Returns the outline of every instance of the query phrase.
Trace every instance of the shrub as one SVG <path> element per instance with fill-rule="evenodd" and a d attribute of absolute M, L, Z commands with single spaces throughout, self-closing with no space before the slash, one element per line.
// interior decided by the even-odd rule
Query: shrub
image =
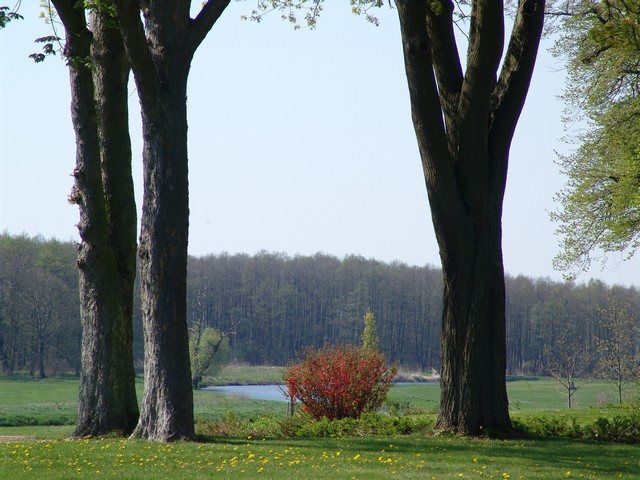
<path fill-rule="evenodd" d="M 633 411 L 629 411 L 622 414 L 613 416 L 613 418 L 599 417 L 591 423 L 580 425 L 576 419 L 563 416 L 559 417 L 534 417 L 522 419 L 514 422 L 516 426 L 534 435 L 590 439 L 608 442 L 625 443 L 640 443 L 640 413 Z"/>
<path fill-rule="evenodd" d="M 328 347 L 318 350 L 309 348 L 300 362 L 289 367 L 285 374 L 285 381 L 289 397 L 294 404 L 298 402 L 302 404 L 302 411 L 317 419 L 324 417 L 330 420 L 348 418 L 358 418 L 365 412 L 373 412 L 381 406 L 397 372 L 397 367 L 387 368 L 382 354 L 359 347 L 349 345 L 336 347 Z"/>
<path fill-rule="evenodd" d="M 294 416 L 279 421 L 282 436 L 286 438 L 302 437 L 307 438 L 321 438 L 325 437 L 338 438 L 353 436 L 359 436 L 382 435 L 386 436 L 401 435 L 408 435 L 420 432 L 423 433 L 432 432 L 434 422 L 432 416 L 392 416 L 373 413 L 365 413 L 359 419 L 345 418 L 338 420 L 330 420 L 325 417 L 315 421 L 306 416 Z"/>

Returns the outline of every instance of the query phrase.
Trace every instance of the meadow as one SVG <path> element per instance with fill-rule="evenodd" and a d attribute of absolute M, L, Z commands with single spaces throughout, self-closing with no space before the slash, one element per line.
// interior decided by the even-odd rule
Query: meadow
<path fill-rule="evenodd" d="M 372 479 L 434 479 L 471 478 L 520 479 L 587 478 L 591 479 L 640 478 L 640 451 L 639 446 L 563 438 L 531 438 L 516 440 L 470 439 L 419 432 L 408 435 L 330 438 L 258 438 L 251 435 L 214 436 L 201 433 L 200 442 L 163 444 L 114 438 L 67 440 L 73 430 L 78 386 L 76 378 L 34 379 L 16 377 L 0 379 L 0 477 L 15 480 L 38 477 L 51 479 L 118 477 L 122 479 L 198 479 L 202 478 L 291 479 L 303 478 Z M 514 420 L 537 416 L 576 418 L 578 422 L 587 422 L 601 416 L 613 416 L 618 409 L 607 404 L 615 398 L 613 386 L 597 380 L 586 384 L 574 394 L 578 408 L 566 409 L 566 395 L 553 380 L 544 378 L 518 378 L 507 382 Z M 211 391 L 195 391 L 196 428 L 216 419 L 280 422 L 286 418 L 286 403 L 230 398 Z M 439 390 L 437 385 L 410 384 L 393 386 L 386 408 L 394 413 L 414 412 L 432 417 L 437 409 Z M 222 373 L 234 383 L 269 383 L 280 379 L 280 369 L 246 369 L 235 367 Z"/>

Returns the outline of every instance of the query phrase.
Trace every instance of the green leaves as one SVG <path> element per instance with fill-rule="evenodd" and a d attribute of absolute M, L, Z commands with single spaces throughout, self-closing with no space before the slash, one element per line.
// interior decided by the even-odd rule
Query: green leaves
<path fill-rule="evenodd" d="M 39 43 L 43 44 L 42 51 L 43 52 L 30 54 L 29 57 L 33 59 L 35 63 L 39 63 L 45 60 L 47 56 L 56 54 L 55 43 L 58 43 L 62 40 L 56 36 L 46 36 L 35 39 L 35 43 Z"/>
<path fill-rule="evenodd" d="M 571 155 L 560 157 L 558 164 L 570 180 L 556 198 L 562 208 L 550 215 L 559 225 L 557 233 L 563 236 L 562 251 L 555 259 L 556 268 L 567 271 L 569 278 L 589 267 L 596 252 L 605 252 L 601 257 L 604 264 L 607 260 L 606 252 L 621 252 L 628 258 L 640 244 L 640 77 L 640 1 L 624 2 L 620 0 L 583 0 L 563 24 L 564 32 L 555 49 L 555 53 L 566 57 L 568 62 L 567 88 L 563 97 L 567 107 L 566 123 L 573 124 L 577 119 L 586 121 L 587 129 L 570 138 L 579 145 Z"/>
<path fill-rule="evenodd" d="M 5 28 L 7 24 L 14 20 L 22 20 L 25 18 L 16 12 L 12 11 L 6 6 L 0 6 L 0 29 Z"/>

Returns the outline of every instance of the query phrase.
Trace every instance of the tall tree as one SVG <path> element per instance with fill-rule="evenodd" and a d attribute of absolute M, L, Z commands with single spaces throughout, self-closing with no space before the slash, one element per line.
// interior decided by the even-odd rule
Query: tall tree
<path fill-rule="evenodd" d="M 138 418 L 132 346 L 133 285 L 135 280 L 136 248 L 136 213 L 131 172 L 131 150 L 128 129 L 127 87 L 129 69 L 122 41 L 107 2 L 95 5 L 98 9 L 91 12 L 91 28 L 88 28 L 84 4 L 71 0 L 51 0 L 66 30 L 65 54 L 69 65 L 72 102 L 71 106 L 72 120 L 76 136 L 76 166 L 74 172 L 74 186 L 69 200 L 80 208 L 78 259 L 82 326 L 82 363 L 78 421 L 75 436 L 97 435 L 117 431 L 127 434 L 133 430 Z"/>
<path fill-rule="evenodd" d="M 506 433 L 511 429 L 506 391 L 505 314 L 505 288 L 501 241 L 502 204 L 506 182 L 510 144 L 524 103 L 532 75 L 543 25 L 545 0 L 519 0 L 510 40 L 498 79 L 496 73 L 503 54 L 504 30 L 503 3 L 490 0 L 471 1 L 466 68 L 463 72 L 454 34 L 454 1 L 448 0 L 435 1 L 397 0 L 414 126 L 420 151 L 433 222 L 442 262 L 444 287 L 441 341 L 441 402 L 437 428 L 473 435 L 480 434 L 483 428 Z"/>
<path fill-rule="evenodd" d="M 640 140 L 640 29 L 640 2 L 636 0 L 577 0 L 566 4 L 566 10 L 562 11 L 562 33 L 555 52 L 567 60 L 568 73 L 564 99 L 568 109 L 567 121 L 574 125 L 577 117 L 585 121 L 587 127 L 571 139 L 579 144 L 575 152 L 559 158 L 559 165 L 568 177 L 568 183 L 556 197 L 561 209 L 550 216 L 559 223 L 557 233 L 562 236 L 562 250 L 555 260 L 556 267 L 567 272 L 572 276 L 589 267 L 594 258 L 607 262 L 607 252 L 622 252 L 622 258 L 629 258 L 640 245 L 640 157 L 638 151 Z"/>
<path fill-rule="evenodd" d="M 501 221 L 510 145 L 530 84 L 544 21 L 545 0 L 519 0 L 509 43 L 498 78 L 497 73 L 503 56 L 505 11 L 503 1 L 473 0 L 461 2 L 450 0 L 396 0 L 400 23 L 413 120 L 423 167 L 431 214 L 442 263 L 444 287 L 441 339 L 441 402 L 437 428 L 472 435 L 482 434 L 482 427 L 501 432 L 511 431 L 506 391 L 505 288 L 501 240 Z M 259 20 L 262 11 L 275 6 L 287 12 L 284 17 L 295 22 L 300 3 L 272 0 L 260 3 L 252 18 Z M 454 30 L 460 26 L 460 10 L 469 25 L 466 70 L 463 70 Z M 370 22 L 377 23 L 377 19 L 369 13 L 370 7 L 384 4 L 379 0 L 353 0 L 354 11 L 365 15 Z M 321 1 L 312 1 L 305 21 L 312 27 L 321 8 Z"/>
<path fill-rule="evenodd" d="M 141 268 L 143 320 L 145 339 L 145 388 L 140 417 L 134 436 L 163 441 L 194 438 L 193 397 L 191 386 L 186 304 L 187 246 L 189 221 L 188 190 L 187 111 L 186 103 L 188 74 L 194 53 L 228 4 L 230 0 L 207 0 L 195 18 L 190 17 L 191 2 L 186 0 L 143 1 L 131 0 L 114 0 L 121 31 L 136 83 L 142 112 L 144 188 L 139 254 Z"/>

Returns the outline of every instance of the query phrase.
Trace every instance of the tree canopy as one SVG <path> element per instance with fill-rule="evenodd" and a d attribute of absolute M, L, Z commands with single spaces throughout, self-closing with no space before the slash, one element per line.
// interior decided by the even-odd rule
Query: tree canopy
<path fill-rule="evenodd" d="M 566 123 L 573 125 L 578 119 L 578 124 L 587 126 L 570 138 L 579 145 L 570 155 L 560 156 L 559 164 L 568 178 L 567 184 L 557 197 L 561 209 L 551 214 L 552 219 L 559 223 L 557 233 L 562 236 L 562 252 L 556 257 L 555 266 L 572 276 L 589 267 L 594 259 L 599 259 L 605 264 L 608 259 L 607 252 L 618 252 L 624 260 L 634 254 L 640 244 L 640 5 L 637 0 L 582 0 L 570 4 L 562 23 L 562 34 L 555 48 L 556 54 L 567 57 L 568 78 L 564 97 L 567 107 Z"/>

